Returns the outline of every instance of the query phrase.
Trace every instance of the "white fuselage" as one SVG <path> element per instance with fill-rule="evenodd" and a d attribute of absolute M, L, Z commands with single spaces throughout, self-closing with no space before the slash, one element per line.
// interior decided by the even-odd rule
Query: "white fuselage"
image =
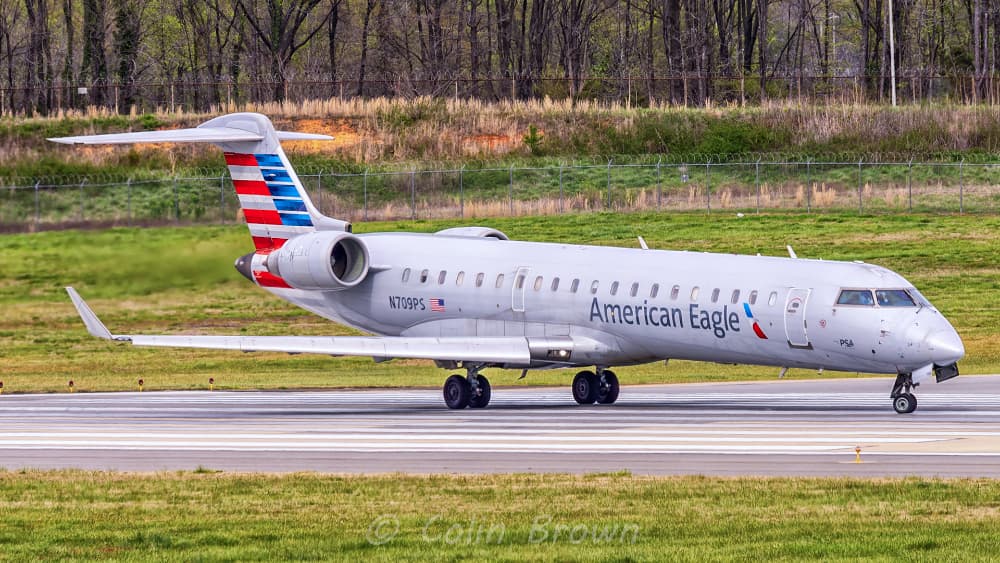
<path fill-rule="evenodd" d="M 566 363 L 535 362 L 531 367 L 567 365 L 627 365 L 666 359 L 680 359 L 882 373 L 905 373 L 929 364 L 953 363 L 962 356 L 954 347 L 933 346 L 943 340 L 961 343 L 948 321 L 918 294 L 904 278 L 886 268 L 862 263 L 723 254 L 632 249 L 405 233 L 360 234 L 371 256 L 372 269 L 361 285 L 336 292 L 268 288 L 277 295 L 319 315 L 378 335 L 435 337 L 476 336 L 570 337 L 602 343 L 591 351 L 581 347 Z M 842 288 L 907 289 L 919 297 L 918 305 L 903 307 L 836 305 Z"/>

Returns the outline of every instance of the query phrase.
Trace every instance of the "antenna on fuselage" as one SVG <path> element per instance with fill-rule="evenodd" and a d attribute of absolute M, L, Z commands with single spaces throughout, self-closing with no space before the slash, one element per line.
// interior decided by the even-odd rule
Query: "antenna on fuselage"
<path fill-rule="evenodd" d="M 792 259 L 797 259 L 797 256 L 791 245 L 786 245 L 787 250 L 789 254 Z"/>
<path fill-rule="evenodd" d="M 637 236 L 641 249 L 645 250 L 649 249 L 647 244 L 643 237 L 641 236 Z"/>

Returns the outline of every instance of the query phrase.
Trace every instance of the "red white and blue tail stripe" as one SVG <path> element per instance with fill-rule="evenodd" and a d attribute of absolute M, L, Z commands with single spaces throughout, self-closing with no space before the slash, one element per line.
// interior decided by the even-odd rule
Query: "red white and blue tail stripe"
<path fill-rule="evenodd" d="M 226 152 L 225 156 L 232 180 L 257 251 L 265 253 L 281 247 L 289 238 L 316 230 L 300 182 L 280 154 L 246 154 Z"/>

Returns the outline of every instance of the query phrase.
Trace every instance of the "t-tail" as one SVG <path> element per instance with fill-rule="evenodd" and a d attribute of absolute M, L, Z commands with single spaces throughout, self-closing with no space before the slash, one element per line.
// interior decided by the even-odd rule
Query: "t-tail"
<path fill-rule="evenodd" d="M 53 138 L 49 141 L 67 144 L 121 144 L 174 142 L 215 144 L 224 151 L 226 162 L 257 252 L 265 255 L 279 248 L 290 238 L 314 231 L 351 231 L 350 223 L 322 215 L 312 202 L 279 143 L 283 140 L 331 140 L 329 136 L 303 133 L 276 131 L 267 116 L 254 113 L 237 113 L 217 117 L 194 128 L 171 130 Z"/>
<path fill-rule="evenodd" d="M 244 276 L 264 287 L 289 288 L 285 280 L 274 274 L 278 264 L 266 265 L 267 257 L 284 246 L 289 239 L 318 231 L 351 232 L 351 223 L 322 215 L 312 202 L 279 143 L 284 140 L 332 140 L 330 136 L 304 133 L 276 131 L 268 117 L 255 113 L 235 113 L 221 116 L 208 121 L 195 128 L 54 138 L 48 140 L 66 144 L 120 144 L 173 142 L 184 143 L 211 143 L 222 149 L 245 218 L 256 250 L 237 260 L 236 267 Z"/>

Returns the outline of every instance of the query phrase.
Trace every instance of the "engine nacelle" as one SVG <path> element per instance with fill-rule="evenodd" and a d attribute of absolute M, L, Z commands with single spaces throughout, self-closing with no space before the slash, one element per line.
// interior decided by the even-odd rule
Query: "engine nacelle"
<path fill-rule="evenodd" d="M 342 290 L 356 286 L 364 280 L 369 270 L 370 260 L 368 251 L 364 243 L 358 237 L 345 232 L 321 231 L 303 235 L 287 240 L 283 246 L 266 257 L 265 264 L 268 272 L 283 279 L 287 284 L 296 289 L 313 290 Z"/>

